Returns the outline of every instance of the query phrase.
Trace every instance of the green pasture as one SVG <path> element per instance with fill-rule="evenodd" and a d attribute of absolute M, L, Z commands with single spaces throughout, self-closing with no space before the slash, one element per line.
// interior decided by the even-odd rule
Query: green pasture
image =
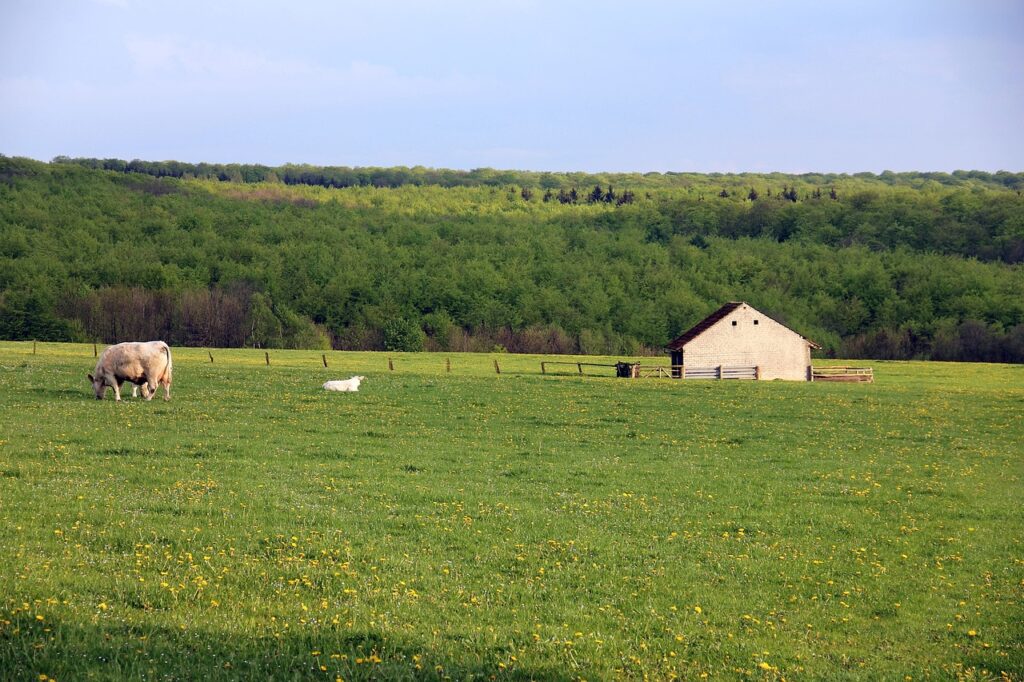
<path fill-rule="evenodd" d="M 447 679 L 546 680 L 665 679 L 1024 679 L 1024 366 L 874 362 L 875 384 L 634 380 L 539 373 L 541 356 L 347 353 L 298 351 L 255 351 L 175 349 L 172 401 L 94 400 L 86 376 L 95 363 L 90 345 L 0 343 L 0 680 Z M 319 385 L 356 374 L 368 376 L 359 394 L 326 393 Z"/>

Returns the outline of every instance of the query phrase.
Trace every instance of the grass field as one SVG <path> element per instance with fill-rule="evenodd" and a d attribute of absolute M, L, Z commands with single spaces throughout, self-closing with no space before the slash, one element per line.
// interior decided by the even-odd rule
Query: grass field
<path fill-rule="evenodd" d="M 0 680 L 416 679 L 914 679 L 1024 679 L 1024 366 L 873 362 L 877 383 L 864 385 L 646 380 L 539 375 L 539 356 L 330 353 L 326 370 L 318 352 L 272 351 L 270 367 L 260 351 L 176 350 L 172 401 L 95 401 L 85 375 L 94 365 L 92 345 L 0 343 Z M 319 388 L 324 379 L 367 375 L 359 394 L 329 394 Z"/>

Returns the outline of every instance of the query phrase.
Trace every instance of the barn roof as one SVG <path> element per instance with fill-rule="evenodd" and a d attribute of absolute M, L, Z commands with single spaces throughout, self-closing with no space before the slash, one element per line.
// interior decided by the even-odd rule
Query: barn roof
<path fill-rule="evenodd" d="M 746 304 L 742 301 L 733 301 L 727 303 L 684 333 L 680 336 L 668 343 L 666 347 L 670 350 L 679 350 L 685 345 L 741 306 Z M 814 348 L 820 348 L 819 345 L 796 332 L 785 325 L 782 325 L 805 340 L 810 345 Z"/>
<path fill-rule="evenodd" d="M 734 301 L 727 303 L 700 322 L 668 344 L 667 348 L 671 350 L 678 350 L 687 343 L 695 338 L 739 307 L 743 303 Z"/>

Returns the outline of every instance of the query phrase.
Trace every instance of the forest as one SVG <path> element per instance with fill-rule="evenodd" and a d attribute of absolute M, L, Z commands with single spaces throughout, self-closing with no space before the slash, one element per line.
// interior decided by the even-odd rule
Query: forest
<path fill-rule="evenodd" d="M 1001 172 L 810 174 L 599 174 L 514 171 L 200 164 L 59 158 L 48 163 L 0 155 L 0 339 L 106 341 L 161 338 L 176 346 L 658 354 L 667 342 L 728 300 L 744 300 L 817 342 L 828 357 L 1024 362 L 1024 174 Z"/>

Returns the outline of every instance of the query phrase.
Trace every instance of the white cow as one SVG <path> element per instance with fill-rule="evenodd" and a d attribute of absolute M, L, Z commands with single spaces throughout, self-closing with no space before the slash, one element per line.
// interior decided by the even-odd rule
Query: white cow
<path fill-rule="evenodd" d="M 328 381 L 323 384 L 323 388 L 328 391 L 349 392 L 357 392 L 361 381 L 365 380 L 365 376 L 354 376 L 346 380 L 334 380 Z"/>
<path fill-rule="evenodd" d="M 161 341 L 142 342 L 130 342 L 113 345 L 104 350 L 97 362 L 94 375 L 89 373 L 88 378 L 92 383 L 96 399 L 102 399 L 108 387 L 113 387 L 117 402 L 121 400 L 120 387 L 126 380 L 142 388 L 142 394 L 146 400 L 151 400 L 160 384 L 164 387 L 165 395 L 164 399 L 169 401 L 172 378 L 172 362 L 170 349 L 167 344 Z"/>

